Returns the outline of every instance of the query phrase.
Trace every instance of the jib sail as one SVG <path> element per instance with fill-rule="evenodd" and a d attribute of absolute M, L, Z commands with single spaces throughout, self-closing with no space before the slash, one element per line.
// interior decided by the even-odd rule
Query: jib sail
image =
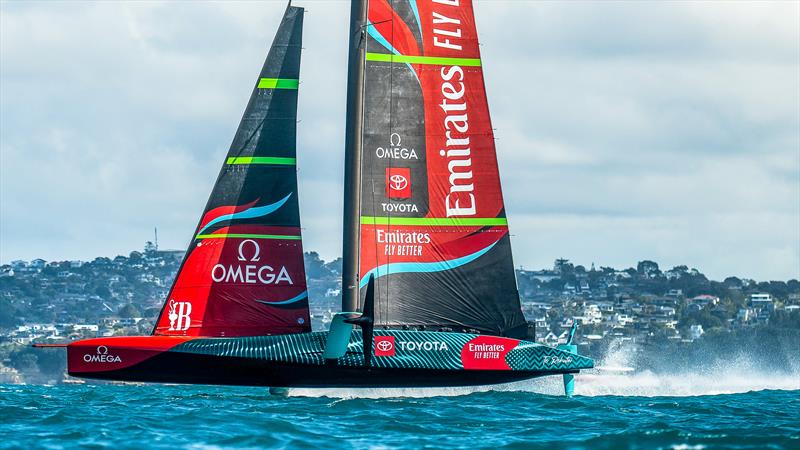
<path fill-rule="evenodd" d="M 376 277 L 376 326 L 445 329 L 524 337 L 526 329 L 516 286 L 511 250 L 471 0 L 369 0 L 367 11 L 362 140 L 359 273 L 362 291 L 371 274 Z"/>
<path fill-rule="evenodd" d="M 299 215 L 296 170 L 296 121 L 303 18 L 303 8 L 288 6 L 220 173 L 154 331 L 158 335 L 242 336 L 310 332 L 310 323 Z"/>

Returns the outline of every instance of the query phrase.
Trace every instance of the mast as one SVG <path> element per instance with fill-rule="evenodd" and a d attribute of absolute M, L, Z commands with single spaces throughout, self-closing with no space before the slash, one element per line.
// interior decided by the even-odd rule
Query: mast
<path fill-rule="evenodd" d="M 364 36 L 364 27 L 367 21 L 367 0 L 351 0 L 351 12 L 348 65 L 347 110 L 345 148 L 344 208 L 343 227 L 343 259 L 342 282 L 342 311 L 355 311 L 359 309 L 359 273 L 361 178 L 364 68 L 366 40 Z"/>

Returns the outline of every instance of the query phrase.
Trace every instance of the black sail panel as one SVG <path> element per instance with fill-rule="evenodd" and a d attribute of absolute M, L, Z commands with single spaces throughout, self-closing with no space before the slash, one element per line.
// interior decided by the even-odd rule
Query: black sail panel
<path fill-rule="evenodd" d="M 258 78 L 222 168 L 154 332 L 161 335 L 238 336 L 292 333 L 311 331 L 300 227 L 296 167 L 296 122 L 304 9 L 288 6 Z"/>

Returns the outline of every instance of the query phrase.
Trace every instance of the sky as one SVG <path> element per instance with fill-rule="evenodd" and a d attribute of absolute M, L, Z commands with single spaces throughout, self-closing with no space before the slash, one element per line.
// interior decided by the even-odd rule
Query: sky
<path fill-rule="evenodd" d="M 736 276 L 764 280 L 800 278 L 800 2 L 562 2 L 485 0 L 474 6 L 516 265 L 529 269 L 549 268 L 560 256 L 579 264 L 626 268 L 648 258 L 667 268 L 682 264 L 698 269 L 714 279 Z M 257 2 L 68 2 L 0 1 L 0 264 L 19 259 L 69 260 L 128 254 L 150 240 L 157 225 L 160 248 L 185 249 L 204 206 L 285 7 L 284 0 Z M 346 72 L 349 1 L 297 0 L 293 4 L 306 7 L 299 107 L 298 166 L 305 247 L 330 260 L 340 255 Z"/>

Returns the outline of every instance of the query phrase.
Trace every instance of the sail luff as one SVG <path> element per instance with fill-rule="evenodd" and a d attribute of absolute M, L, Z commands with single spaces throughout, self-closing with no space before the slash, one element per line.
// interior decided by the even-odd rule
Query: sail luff
<path fill-rule="evenodd" d="M 362 152 L 363 114 L 364 77 L 366 42 L 364 31 L 367 20 L 368 0 L 351 0 L 347 98 L 347 116 L 345 146 L 344 209 L 343 218 L 343 258 L 342 281 L 342 311 L 355 311 L 359 309 L 360 220 Z"/>

